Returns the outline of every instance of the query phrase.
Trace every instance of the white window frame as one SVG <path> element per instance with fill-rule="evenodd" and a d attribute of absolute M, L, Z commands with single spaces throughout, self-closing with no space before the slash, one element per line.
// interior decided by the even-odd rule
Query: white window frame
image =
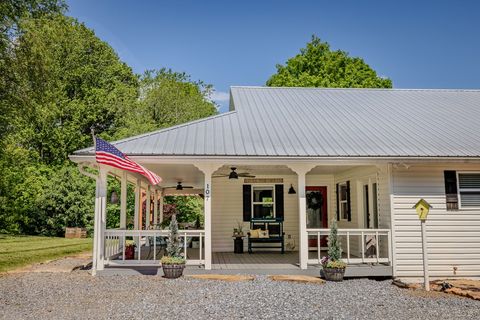
<path fill-rule="evenodd" d="M 347 211 L 347 216 L 345 219 L 344 217 L 342 207 L 343 209 L 342 203 L 345 203 L 348 211 L 348 190 L 347 190 L 346 195 L 346 199 L 344 200 L 341 199 L 341 189 L 343 185 L 347 189 L 347 183 L 346 181 L 344 182 L 338 183 L 338 194 L 339 200 L 338 198 L 339 209 L 338 207 L 339 213 L 340 221 L 348 221 L 348 212 Z"/>
<path fill-rule="evenodd" d="M 275 197 L 275 185 L 252 185 L 251 204 L 251 218 L 254 219 L 254 207 L 255 205 L 272 204 L 273 206 L 273 218 L 276 218 L 276 214 Z M 255 190 L 256 186 L 258 188 L 271 188 L 272 190 L 272 202 L 254 202 L 255 194 Z"/>
<path fill-rule="evenodd" d="M 457 185 L 457 195 L 458 199 L 459 209 L 466 210 L 476 210 L 480 209 L 480 206 L 474 207 L 469 206 L 467 207 L 463 207 L 461 201 L 461 194 L 462 190 L 460 188 L 460 175 L 463 174 L 479 174 L 480 176 L 480 171 L 456 171 Z M 471 192 L 480 192 L 480 188 L 475 188 L 477 189 L 462 189 L 465 191 L 467 190 Z"/>

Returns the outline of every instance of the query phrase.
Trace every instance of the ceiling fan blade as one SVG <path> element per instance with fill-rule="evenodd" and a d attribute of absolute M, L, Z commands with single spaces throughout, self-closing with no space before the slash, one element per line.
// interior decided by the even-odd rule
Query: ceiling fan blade
<path fill-rule="evenodd" d="M 218 178 L 227 177 L 230 175 L 226 174 L 218 174 L 211 177 L 214 178 Z"/>
<path fill-rule="evenodd" d="M 255 176 L 247 173 L 239 173 L 238 176 L 240 177 L 244 177 L 255 178 Z"/>
<path fill-rule="evenodd" d="M 192 186 L 181 186 L 184 188 L 195 188 Z"/>

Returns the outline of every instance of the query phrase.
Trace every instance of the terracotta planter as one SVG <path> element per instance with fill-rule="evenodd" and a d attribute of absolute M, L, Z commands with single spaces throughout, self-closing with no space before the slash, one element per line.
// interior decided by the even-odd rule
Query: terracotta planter
<path fill-rule="evenodd" d="M 326 280 L 331 281 L 336 281 L 338 282 L 343 281 L 345 272 L 345 268 L 323 268 L 323 274 Z"/>
<path fill-rule="evenodd" d="M 162 264 L 162 267 L 165 278 L 171 279 L 175 279 L 180 277 L 183 275 L 183 271 L 185 267 L 185 264 L 171 264 L 173 265 L 166 264 Z"/>

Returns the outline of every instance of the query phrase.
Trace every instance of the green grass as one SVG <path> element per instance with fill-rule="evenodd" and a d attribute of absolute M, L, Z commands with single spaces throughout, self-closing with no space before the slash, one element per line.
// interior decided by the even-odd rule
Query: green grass
<path fill-rule="evenodd" d="M 0 235 L 0 273 L 31 264 L 59 258 L 65 256 L 87 251 L 91 250 L 93 241 L 91 238 L 81 239 L 69 239 L 54 237 L 30 236 L 20 236 Z"/>

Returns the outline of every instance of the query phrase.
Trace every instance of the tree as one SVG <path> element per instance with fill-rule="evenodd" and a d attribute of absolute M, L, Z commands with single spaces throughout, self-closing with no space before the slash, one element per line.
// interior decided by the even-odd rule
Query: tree
<path fill-rule="evenodd" d="M 338 236 L 337 221 L 333 218 L 332 223 L 330 230 L 330 233 L 327 239 L 328 245 L 328 257 L 333 261 L 337 261 L 341 260 L 342 254 L 342 250 L 340 240 L 339 241 Z"/>
<path fill-rule="evenodd" d="M 54 235 L 62 235 L 66 226 L 92 227 L 92 212 L 95 185 L 92 180 L 81 175 L 67 157 L 72 151 L 92 145 L 90 130 L 92 125 L 102 137 L 109 140 L 130 136 L 212 115 L 217 112 L 216 106 L 209 99 L 212 87 L 200 81 L 192 81 L 187 74 L 164 69 L 148 72 L 141 77 L 134 74 L 129 66 L 122 62 L 110 46 L 95 36 L 94 32 L 75 19 L 64 16 L 59 9 L 51 10 L 43 9 L 42 14 L 19 14 L 8 25 L 15 25 L 16 31 L 7 50 L 1 54 L 8 59 L 8 63 L 0 62 L 0 78 L 0 185 L 0 232 Z M 198 200 L 186 200 L 180 206 L 186 210 L 180 218 L 190 222 L 201 208 Z M 119 227 L 119 204 L 108 204 L 108 227 Z M 127 217 L 133 216 L 133 191 L 127 200 Z M 60 1 L 30 0 L 17 3 L 64 3 Z M 109 183 L 109 196 L 114 189 L 119 194 L 119 183 Z M 0 10 L 2 17 L 5 3 L 1 1 Z"/>
<path fill-rule="evenodd" d="M 200 81 L 192 81 L 189 75 L 163 68 L 159 70 L 150 70 L 145 72 L 140 78 L 140 97 L 137 108 L 130 108 L 126 110 L 118 126 L 119 130 L 116 133 L 115 138 L 121 138 L 172 126 L 217 114 L 217 106 L 209 100 L 212 90 L 212 86 Z"/>
<path fill-rule="evenodd" d="M 16 90 L 17 80 L 17 74 L 10 69 L 12 57 L 12 51 L 14 51 L 18 43 L 16 40 L 22 32 L 19 23 L 22 19 L 31 18 L 37 18 L 57 13 L 62 13 L 66 9 L 66 5 L 63 0 L 2 0 L 0 3 L 0 140 L 11 126 L 9 126 L 10 113 L 14 110 L 13 106 L 7 102 L 9 101 L 8 96 Z"/>
<path fill-rule="evenodd" d="M 294 57 L 287 60 L 285 65 L 276 65 L 277 73 L 271 76 L 266 83 L 267 86 L 278 87 L 323 87 L 346 88 L 392 88 L 392 82 L 390 79 L 379 77 L 373 69 L 360 58 L 356 57 L 351 57 L 345 52 L 340 50 L 332 51 L 329 44 L 321 41 L 318 37 L 312 36 L 311 42 L 307 43 L 306 48 L 300 49 L 300 53 Z"/>
<path fill-rule="evenodd" d="M 66 160 L 68 155 L 75 150 L 91 145 L 90 127 L 94 126 L 97 133 L 103 133 L 107 138 L 115 131 L 119 115 L 135 103 L 138 95 L 138 79 L 127 65 L 119 60 L 118 56 L 110 46 L 96 37 L 92 31 L 74 19 L 60 15 L 31 19 L 27 19 L 20 22 L 23 31 L 20 37 L 12 59 L 12 70 L 20 76 L 14 92 L 8 102 L 16 106 L 16 113 L 10 122 L 15 127 L 13 140 L 17 146 L 24 149 L 34 151 L 39 160 L 45 163 L 60 163 Z"/>

